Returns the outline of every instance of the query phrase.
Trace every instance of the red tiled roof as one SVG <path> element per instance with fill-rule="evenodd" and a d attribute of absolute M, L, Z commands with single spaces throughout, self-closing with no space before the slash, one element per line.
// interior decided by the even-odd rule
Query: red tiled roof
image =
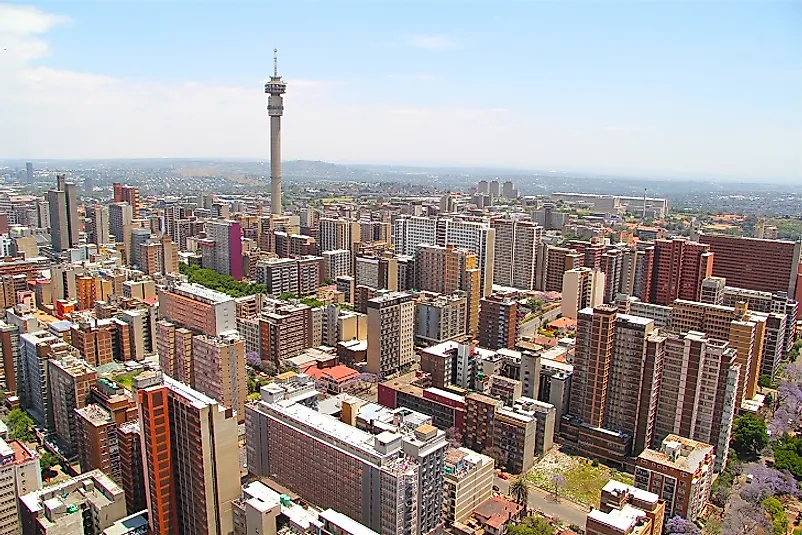
<path fill-rule="evenodd" d="M 490 498 L 478 506 L 474 511 L 474 515 L 479 519 L 482 524 L 488 525 L 494 528 L 499 528 L 511 519 L 516 517 L 522 512 L 522 507 L 516 503 L 499 496 L 495 496 Z"/>
<path fill-rule="evenodd" d="M 322 369 L 318 368 L 315 366 L 309 368 L 304 372 L 315 380 L 324 379 L 331 380 L 335 382 L 340 383 L 353 379 L 359 376 L 359 372 L 344 365 L 338 365 L 333 367 Z"/>

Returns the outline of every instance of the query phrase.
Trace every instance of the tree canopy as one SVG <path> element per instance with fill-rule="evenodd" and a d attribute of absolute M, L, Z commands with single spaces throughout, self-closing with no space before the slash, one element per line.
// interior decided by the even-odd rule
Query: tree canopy
<path fill-rule="evenodd" d="M 740 458 L 756 458 L 758 454 L 768 443 L 768 436 L 766 424 L 763 420 L 753 414 L 747 413 L 736 418 L 733 424 L 732 435 L 732 446 Z"/>
<path fill-rule="evenodd" d="M 20 409 L 13 409 L 6 418 L 5 422 L 12 437 L 25 442 L 30 442 L 35 439 L 35 435 L 33 431 L 34 422 L 28 415 L 26 412 Z"/>
<path fill-rule="evenodd" d="M 507 526 L 506 531 L 507 535 L 554 535 L 554 529 L 545 519 L 538 517 L 526 516 L 520 524 L 516 525 Z"/>

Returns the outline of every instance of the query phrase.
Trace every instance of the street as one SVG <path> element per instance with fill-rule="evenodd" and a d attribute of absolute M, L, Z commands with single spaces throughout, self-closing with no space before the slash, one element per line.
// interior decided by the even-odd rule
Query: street
<path fill-rule="evenodd" d="M 575 525 L 584 528 L 587 514 L 587 510 L 567 499 L 559 498 L 556 503 L 552 494 L 530 485 L 528 498 L 529 508 L 563 521 L 569 525 Z M 509 481 L 496 477 L 493 484 L 499 488 L 499 492 L 504 495 L 509 495 Z"/>

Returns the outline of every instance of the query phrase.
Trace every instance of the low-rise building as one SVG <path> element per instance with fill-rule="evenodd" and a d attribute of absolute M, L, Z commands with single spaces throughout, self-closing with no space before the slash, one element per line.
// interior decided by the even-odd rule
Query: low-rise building
<path fill-rule="evenodd" d="M 587 515 L 585 531 L 586 535 L 661 535 L 665 510 L 665 503 L 656 494 L 630 486 L 615 480 L 610 480 L 602 490 L 599 509 L 594 509 Z"/>
<path fill-rule="evenodd" d="M 494 477 L 494 459 L 466 448 L 459 448 L 448 450 L 445 457 L 444 500 L 443 516 L 447 525 L 466 521 L 477 507 L 491 496 Z"/>

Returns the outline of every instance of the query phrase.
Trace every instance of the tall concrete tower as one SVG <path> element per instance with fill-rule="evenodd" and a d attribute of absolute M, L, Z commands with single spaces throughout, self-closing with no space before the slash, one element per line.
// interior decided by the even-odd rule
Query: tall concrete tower
<path fill-rule="evenodd" d="M 270 79 L 265 85 L 265 93 L 269 95 L 267 108 L 271 124 L 271 214 L 282 214 L 281 169 L 281 118 L 283 114 L 283 95 L 286 91 L 286 84 L 278 74 L 277 63 L 277 49 L 274 49 L 274 72 Z"/>

